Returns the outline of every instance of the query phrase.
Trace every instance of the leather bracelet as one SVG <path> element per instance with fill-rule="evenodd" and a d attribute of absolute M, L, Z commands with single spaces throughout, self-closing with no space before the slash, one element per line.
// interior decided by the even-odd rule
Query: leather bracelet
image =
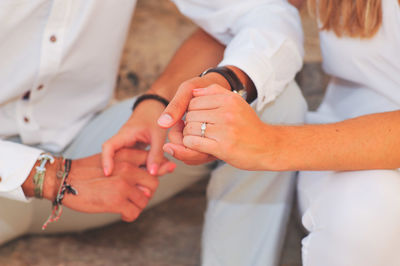
<path fill-rule="evenodd" d="M 134 104 L 133 103 L 132 111 L 134 111 L 137 106 L 142 102 L 146 100 L 155 100 L 161 103 L 167 107 L 169 103 L 170 102 L 166 99 L 156 94 L 144 94 L 140 96 L 139 96 L 136 100 Z"/>
<path fill-rule="evenodd" d="M 217 73 L 221 75 L 226 79 L 229 84 L 231 88 L 231 91 L 239 93 L 240 92 L 246 89 L 245 88 L 245 87 L 237 76 L 232 70 L 227 67 L 223 66 L 220 67 L 210 68 L 206 70 L 202 73 L 201 72 L 200 77 L 202 77 L 207 74 L 213 72 Z"/>

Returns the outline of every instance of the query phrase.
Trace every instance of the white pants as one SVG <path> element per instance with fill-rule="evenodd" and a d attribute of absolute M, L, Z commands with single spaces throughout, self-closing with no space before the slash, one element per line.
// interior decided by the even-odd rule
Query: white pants
<path fill-rule="evenodd" d="M 302 241 L 302 258 L 304 266 L 400 266 L 400 254 L 398 250 L 400 246 L 400 170 L 371 170 L 369 171 L 333 172 L 301 172 L 299 177 L 298 190 L 300 210 L 302 214 L 302 223 L 309 233 Z"/>
<path fill-rule="evenodd" d="M 302 240 L 302 258 L 304 266 L 400 266 L 400 254 L 398 250 L 400 246 L 400 170 L 389 170 L 352 171 L 342 172 L 323 171 L 315 172 L 300 172 L 298 180 L 298 199 L 303 225 L 310 233 Z M 383 96 L 366 88 L 352 88 L 340 87 L 335 83 L 330 86 L 323 102 L 317 112 L 308 113 L 307 120 L 311 123 L 319 123 L 334 122 L 370 113 L 383 112 L 400 109 L 396 104 Z"/>
<path fill-rule="evenodd" d="M 241 265 L 277 265 L 291 208 L 295 182 L 293 173 L 287 172 L 267 172 L 245 171 L 239 170 L 221 162 L 214 171 L 207 165 L 192 167 L 177 161 L 178 166 L 174 173 L 165 176 L 160 179 L 160 186 L 148 207 L 150 207 L 167 198 L 211 173 L 211 178 L 207 192 L 208 203 L 203 233 L 202 250 L 202 265 L 226 265 L 230 266 Z M 128 100 L 113 106 L 99 115 L 88 124 L 69 147 L 65 151 L 63 155 L 70 158 L 78 158 L 88 156 L 101 151 L 101 144 L 117 132 L 130 115 L 133 100 Z M 28 204 L 0 198 L 0 243 L 28 233 L 40 233 L 41 225 L 47 217 L 50 211 L 50 203 L 42 200 L 34 200 Z M 298 86 L 293 81 L 275 101 L 267 105 L 259 114 L 263 120 L 272 123 L 303 123 L 306 105 Z M 101 226 L 117 221 L 120 217 L 109 214 L 89 214 L 79 213 L 65 208 L 61 219 L 57 222 L 50 225 L 45 233 L 78 231 Z"/>

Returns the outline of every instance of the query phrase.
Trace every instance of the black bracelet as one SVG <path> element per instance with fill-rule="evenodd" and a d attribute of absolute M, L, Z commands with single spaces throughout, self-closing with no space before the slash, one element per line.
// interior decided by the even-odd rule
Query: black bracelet
<path fill-rule="evenodd" d="M 169 103 L 169 101 L 162 97 L 156 94 L 144 94 L 140 96 L 136 99 L 136 100 L 132 108 L 132 111 L 134 111 L 137 106 L 143 101 L 148 100 L 155 100 L 165 105 L 165 107 L 167 107 Z"/>
<path fill-rule="evenodd" d="M 229 84 L 231 88 L 231 91 L 235 92 L 239 92 L 245 89 L 244 85 L 242 83 L 235 73 L 230 69 L 228 67 L 222 66 L 223 67 L 210 68 L 206 70 L 202 73 L 201 72 L 200 77 L 202 77 L 207 74 L 213 72 L 217 73 L 221 75 L 226 79 Z"/>

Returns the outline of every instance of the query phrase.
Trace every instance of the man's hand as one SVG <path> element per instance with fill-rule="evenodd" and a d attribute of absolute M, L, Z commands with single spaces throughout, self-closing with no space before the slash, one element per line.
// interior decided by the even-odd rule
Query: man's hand
<path fill-rule="evenodd" d="M 176 165 L 172 162 L 164 161 L 164 159 L 162 147 L 165 142 L 167 131 L 159 127 L 156 122 L 158 118 L 164 109 L 164 105 L 158 101 L 152 100 L 148 100 L 140 103 L 132 114 L 128 121 L 122 126 L 118 133 L 103 144 L 102 159 L 102 163 L 104 167 L 104 173 L 107 177 L 112 174 L 115 168 L 114 159 L 114 154 L 122 148 L 131 147 L 140 144 L 151 145 L 149 154 L 146 163 L 148 171 L 153 175 L 162 175 L 171 172 L 175 169 Z"/>
<path fill-rule="evenodd" d="M 97 154 L 86 158 L 75 160 L 72 163 L 71 171 L 68 178 L 68 182 L 78 191 L 78 195 L 73 195 L 66 193 L 62 204 L 76 211 L 91 213 L 119 213 L 123 221 L 134 221 L 146 206 L 158 186 L 158 178 L 151 175 L 145 170 L 140 168 L 145 164 L 148 153 L 145 151 L 129 149 L 123 149 L 116 153 L 115 160 L 115 170 L 111 176 L 107 177 L 104 175 L 101 163 L 101 155 Z M 61 158 L 58 158 L 54 164 L 48 164 L 44 186 L 44 197 L 49 200 L 53 201 L 60 185 L 60 181 L 56 177 L 56 173 L 59 167 Z M 32 182 L 33 170 L 30 176 L 23 185 L 24 192 L 28 196 L 33 196 Z"/>

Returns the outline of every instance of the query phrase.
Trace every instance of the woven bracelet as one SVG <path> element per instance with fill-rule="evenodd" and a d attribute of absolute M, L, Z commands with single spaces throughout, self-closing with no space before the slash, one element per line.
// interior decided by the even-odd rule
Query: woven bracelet
<path fill-rule="evenodd" d="M 33 178 L 34 190 L 34 196 L 37 198 L 43 198 L 43 188 L 46 170 L 45 165 L 46 167 L 47 162 L 50 162 L 50 164 L 54 163 L 54 159 L 50 154 L 44 153 L 46 154 L 41 154 L 38 160 L 39 162 L 40 160 L 40 165 L 35 168 L 36 170 L 35 174 Z"/>
<path fill-rule="evenodd" d="M 43 225 L 41 230 L 45 230 L 47 228 L 48 224 L 52 222 L 56 222 L 61 217 L 62 211 L 62 202 L 64 198 L 65 193 L 73 194 L 74 195 L 78 195 L 78 191 L 74 188 L 68 183 L 67 184 L 67 179 L 71 170 L 72 160 L 68 159 L 64 159 L 63 162 L 64 168 L 64 172 L 63 170 L 62 174 L 57 173 L 57 177 L 62 179 L 61 180 L 60 187 L 59 187 L 57 195 L 53 203 L 52 211 L 50 215 Z"/>

